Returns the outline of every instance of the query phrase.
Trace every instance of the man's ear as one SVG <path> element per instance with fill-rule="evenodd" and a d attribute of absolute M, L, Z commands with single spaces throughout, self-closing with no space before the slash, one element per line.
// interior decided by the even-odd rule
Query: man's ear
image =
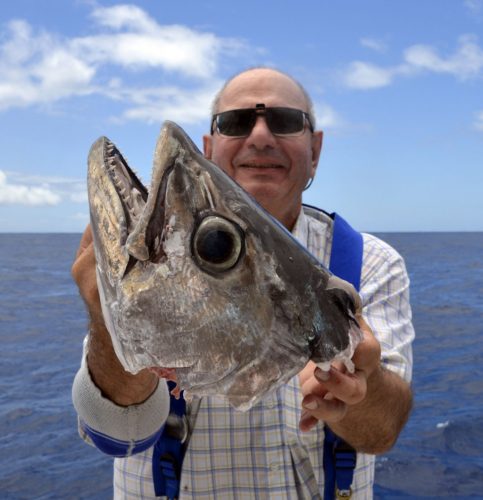
<path fill-rule="evenodd" d="M 314 131 L 312 135 L 312 142 L 311 146 L 312 154 L 312 178 L 315 174 L 319 160 L 321 152 L 323 140 L 323 131 Z"/>
<path fill-rule="evenodd" d="M 203 136 L 203 152 L 205 157 L 209 160 L 211 160 L 212 156 L 212 136 L 207 134 L 206 134 L 204 135 Z"/>

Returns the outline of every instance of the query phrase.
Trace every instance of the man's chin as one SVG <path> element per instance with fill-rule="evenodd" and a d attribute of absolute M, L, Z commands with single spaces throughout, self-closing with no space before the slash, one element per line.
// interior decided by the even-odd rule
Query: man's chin
<path fill-rule="evenodd" d="M 279 183 L 267 181 L 259 182 L 251 180 L 252 181 L 240 183 L 243 188 L 257 200 L 257 202 L 265 208 L 271 199 L 272 200 L 279 195 Z"/>
<path fill-rule="evenodd" d="M 264 171 L 260 172 L 251 170 L 247 171 L 237 172 L 235 179 L 244 189 L 256 198 L 257 194 L 264 194 L 262 193 L 273 194 L 279 192 L 281 184 L 283 180 L 282 176 L 280 172 L 274 171 L 276 169 L 270 169 L 271 173 Z"/>

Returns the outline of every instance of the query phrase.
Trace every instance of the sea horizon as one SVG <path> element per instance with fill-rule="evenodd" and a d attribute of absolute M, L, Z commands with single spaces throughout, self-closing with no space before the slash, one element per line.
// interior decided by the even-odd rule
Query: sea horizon
<path fill-rule="evenodd" d="M 469 230 L 459 229 L 457 230 L 359 230 L 363 233 L 378 234 L 476 234 L 483 233 L 483 229 L 479 230 Z M 0 231 L 0 235 L 72 235 L 76 234 L 81 235 L 84 233 L 77 231 Z"/>

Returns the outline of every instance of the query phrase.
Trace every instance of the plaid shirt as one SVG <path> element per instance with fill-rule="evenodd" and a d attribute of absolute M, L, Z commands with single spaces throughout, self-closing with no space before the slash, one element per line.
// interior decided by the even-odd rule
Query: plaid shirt
<path fill-rule="evenodd" d="M 309 432 L 301 432 L 298 427 L 300 417 L 302 396 L 297 376 L 245 413 L 236 411 L 221 397 L 205 397 L 201 399 L 182 469 L 180 498 L 252 499 L 301 499 L 322 498 L 324 485 L 323 456 L 324 425 L 318 425 Z M 414 337 L 409 300 L 409 282 L 402 258 L 390 246 L 370 235 L 364 234 L 364 250 L 360 292 L 364 316 L 381 344 L 383 365 L 409 382 L 411 378 L 412 360 L 411 344 Z M 114 465 L 114 497 L 126 499 L 155 499 L 152 477 L 152 447 L 145 451 L 125 458 L 116 458 Z M 301 213 L 292 234 L 328 268 L 332 239 L 332 220 L 323 214 L 317 219 Z M 353 499 L 372 498 L 374 475 L 374 456 L 358 452 L 353 484 Z M 82 419 L 82 409 L 77 409 Z"/>

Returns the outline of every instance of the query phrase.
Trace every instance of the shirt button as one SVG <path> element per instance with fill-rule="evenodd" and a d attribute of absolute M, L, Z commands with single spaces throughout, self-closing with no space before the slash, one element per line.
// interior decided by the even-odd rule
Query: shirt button
<path fill-rule="evenodd" d="M 270 409 L 271 409 L 275 408 L 277 404 L 276 400 L 272 397 L 269 397 L 266 401 L 266 406 Z"/>
<path fill-rule="evenodd" d="M 277 462 L 272 462 L 270 465 L 270 470 L 273 472 L 278 472 L 280 470 L 281 466 L 281 464 Z"/>

